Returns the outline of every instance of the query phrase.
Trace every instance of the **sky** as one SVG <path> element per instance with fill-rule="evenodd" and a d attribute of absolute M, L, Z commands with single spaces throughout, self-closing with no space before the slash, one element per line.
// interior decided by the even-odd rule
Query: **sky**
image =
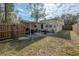
<path fill-rule="evenodd" d="M 46 17 L 47 19 L 52 18 L 56 16 L 61 16 L 63 14 L 69 14 L 67 13 L 72 14 L 74 14 L 79 13 L 79 9 L 78 11 L 79 7 L 79 4 L 75 3 L 45 3 L 44 6 L 46 8 L 46 12 L 47 16 Z M 28 3 L 16 3 L 18 4 L 14 4 L 14 9 L 15 11 L 19 11 L 20 12 L 16 13 L 18 17 L 20 17 L 24 20 L 33 20 L 33 18 L 31 16 L 31 5 Z"/>
<path fill-rule="evenodd" d="M 31 11 L 31 6 L 28 3 L 25 4 L 25 3 L 17 3 L 17 4 L 14 4 L 14 11 L 17 12 L 16 14 L 17 14 L 18 17 L 21 17 L 23 20 L 31 20 L 32 19 L 30 11 Z M 18 11 L 18 12 L 17 12 Z"/>

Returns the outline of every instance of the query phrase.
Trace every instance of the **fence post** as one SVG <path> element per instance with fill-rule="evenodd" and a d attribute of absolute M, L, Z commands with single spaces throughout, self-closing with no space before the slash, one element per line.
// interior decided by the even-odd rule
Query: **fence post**
<path fill-rule="evenodd" d="M 15 38 L 16 37 L 14 33 L 15 33 L 14 29 L 15 25 L 14 23 L 11 27 L 11 36 L 14 40 Z"/>

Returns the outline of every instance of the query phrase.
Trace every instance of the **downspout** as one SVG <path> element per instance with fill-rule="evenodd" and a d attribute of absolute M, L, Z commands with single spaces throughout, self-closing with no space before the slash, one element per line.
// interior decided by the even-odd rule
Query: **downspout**
<path fill-rule="evenodd" d="M 41 28 L 41 23 L 40 26 L 40 34 L 41 32 L 42 29 Z"/>
<path fill-rule="evenodd" d="M 29 24 L 30 26 L 30 39 L 31 37 L 31 23 Z"/>

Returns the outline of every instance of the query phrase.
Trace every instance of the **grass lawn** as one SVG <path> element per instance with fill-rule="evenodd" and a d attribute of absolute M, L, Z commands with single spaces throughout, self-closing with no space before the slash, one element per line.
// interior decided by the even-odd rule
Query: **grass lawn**
<path fill-rule="evenodd" d="M 12 55 L 10 56 L 16 55 L 20 55 L 24 56 L 27 55 L 25 56 L 30 55 L 36 56 L 37 55 L 43 56 L 47 56 L 50 55 L 48 56 L 53 55 L 75 55 L 73 56 L 78 55 L 79 55 L 79 38 L 77 34 L 76 34 L 72 31 L 61 31 L 57 33 L 57 34 L 49 36 L 43 37 L 36 39 L 31 39 L 27 40 L 29 39 L 23 40 L 13 40 L 2 42 L 0 42 L 0 55 Z"/>

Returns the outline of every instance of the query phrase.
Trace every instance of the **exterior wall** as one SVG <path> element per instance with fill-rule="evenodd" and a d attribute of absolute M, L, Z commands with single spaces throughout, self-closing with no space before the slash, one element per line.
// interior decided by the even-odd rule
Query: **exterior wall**
<path fill-rule="evenodd" d="M 52 32 L 54 29 L 55 31 L 54 24 L 51 24 L 47 23 L 45 24 L 44 25 L 44 29 L 42 30 L 48 30 L 46 31 Z"/>
<path fill-rule="evenodd" d="M 44 24 L 44 29 L 45 29 L 50 32 L 52 32 L 54 29 L 54 32 L 57 32 L 62 30 L 62 26 L 64 25 L 64 20 L 61 19 L 57 20 L 46 20 L 42 22 L 46 24 Z M 48 25 L 48 27 L 45 26 Z M 51 26 L 50 27 L 50 25 L 51 25 Z"/>
<path fill-rule="evenodd" d="M 40 30 L 41 28 L 41 24 L 37 23 L 31 23 L 31 28 L 34 30 Z M 29 22 L 29 24 L 30 24 L 30 23 Z M 36 26 L 36 27 L 35 28 L 35 26 Z"/>
<path fill-rule="evenodd" d="M 41 23 L 44 23 L 44 28 L 41 30 L 46 30 L 50 32 L 51 32 L 56 29 L 55 28 L 56 21 L 54 20 L 50 21 L 52 20 L 46 20 Z"/>
<path fill-rule="evenodd" d="M 41 30 L 41 25 L 42 24 L 38 23 L 34 25 L 38 26 L 35 28 L 34 26 L 35 29 L 40 30 Z"/>
<path fill-rule="evenodd" d="M 61 20 L 57 20 L 56 28 L 56 32 L 61 31 L 64 24 L 64 20 L 60 19 Z"/>
<path fill-rule="evenodd" d="M 40 23 L 32 22 L 26 22 L 22 24 L 26 25 L 25 26 L 27 30 L 28 27 L 30 30 L 30 23 L 31 25 L 31 29 L 33 30 L 37 30 L 35 29 L 40 30 L 41 30 L 41 24 Z M 36 26 L 36 27 L 35 28 L 35 26 Z"/>

